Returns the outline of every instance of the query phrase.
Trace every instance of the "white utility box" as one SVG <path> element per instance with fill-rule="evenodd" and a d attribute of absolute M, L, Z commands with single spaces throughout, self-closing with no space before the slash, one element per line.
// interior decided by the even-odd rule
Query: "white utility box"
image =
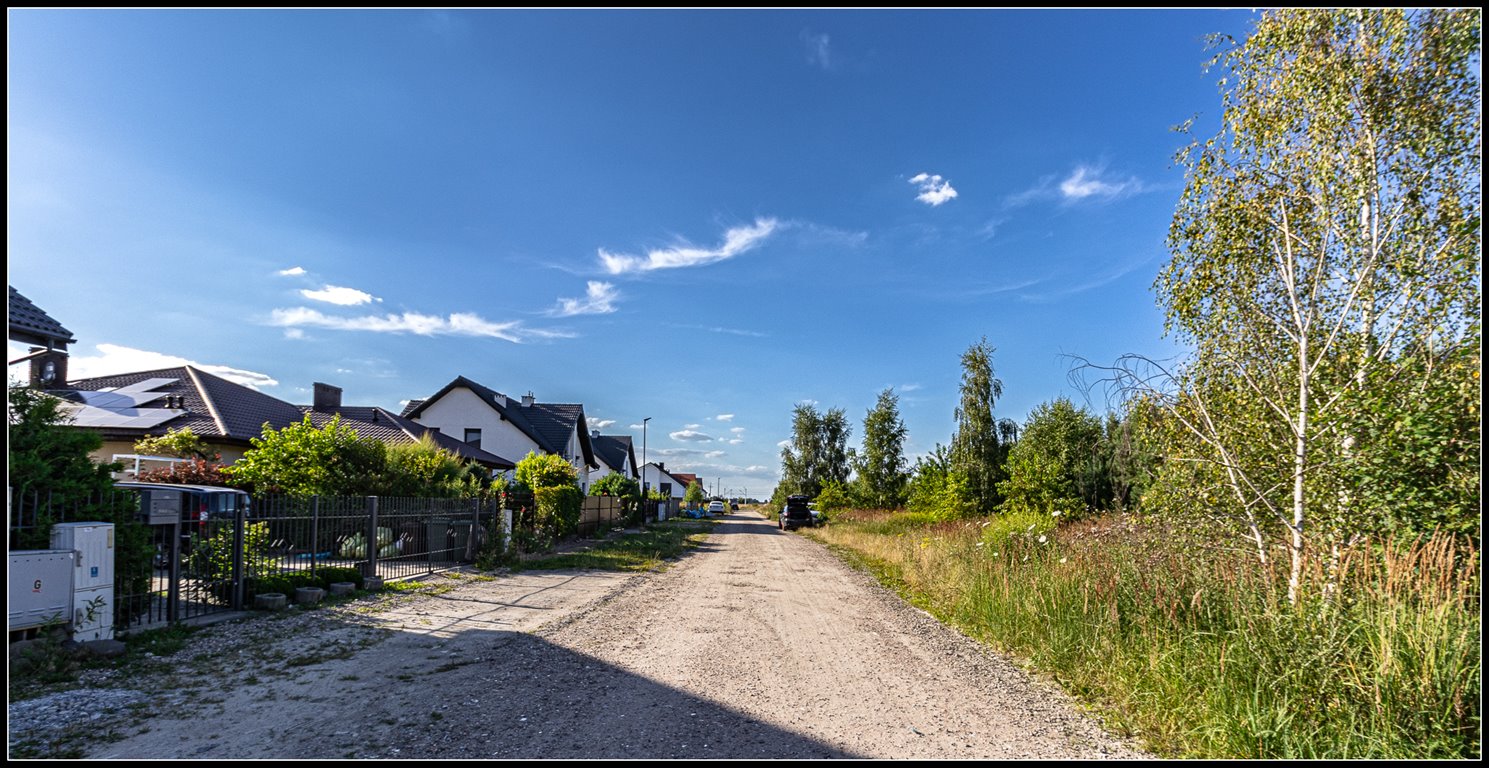
<path fill-rule="evenodd" d="M 113 523 L 86 522 L 56 524 L 52 530 L 52 545 L 54 550 L 73 550 L 77 557 L 73 582 L 72 620 L 74 640 L 81 642 L 113 638 L 114 607 L 115 533 Z"/>

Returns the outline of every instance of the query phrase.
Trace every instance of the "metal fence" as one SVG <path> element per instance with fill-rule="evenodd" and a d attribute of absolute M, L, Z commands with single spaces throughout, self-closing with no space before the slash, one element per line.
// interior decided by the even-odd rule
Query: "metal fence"
<path fill-rule="evenodd" d="M 325 496 L 321 497 L 253 496 L 245 510 L 228 515 L 184 517 L 171 524 L 152 524 L 136 490 L 117 490 L 85 499 L 62 500 L 46 494 L 9 494 L 9 549 L 48 549 L 50 525 L 60 522 L 102 521 L 116 524 L 115 608 L 116 628 L 121 630 L 178 621 L 242 608 L 266 580 L 330 568 L 354 569 L 363 577 L 374 576 L 390 581 L 425 575 L 475 561 L 485 549 L 506 543 L 502 508 L 511 509 L 514 528 L 532 526 L 535 506 L 531 496 L 510 495 L 501 500 Z M 578 534 L 592 537 L 625 520 L 623 502 L 610 497 L 586 497 Z"/>

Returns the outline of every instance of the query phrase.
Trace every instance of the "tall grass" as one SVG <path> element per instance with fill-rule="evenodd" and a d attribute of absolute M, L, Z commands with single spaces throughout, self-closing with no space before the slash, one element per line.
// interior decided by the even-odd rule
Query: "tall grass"
<path fill-rule="evenodd" d="M 1327 567 L 1319 563 L 1307 573 L 1306 602 L 1288 605 L 1285 573 L 1261 565 L 1245 553 L 1203 548 L 1121 518 L 1069 524 L 1058 529 L 1040 517 L 935 523 L 903 513 L 855 512 L 812 534 L 864 565 L 917 604 L 981 640 L 1027 660 L 1108 715 L 1110 724 L 1140 735 L 1151 749 L 1168 756 L 1235 758 L 1471 758 L 1480 756 L 1480 555 L 1472 544 L 1443 537 L 1411 542 L 1374 542 L 1352 547 Z"/>

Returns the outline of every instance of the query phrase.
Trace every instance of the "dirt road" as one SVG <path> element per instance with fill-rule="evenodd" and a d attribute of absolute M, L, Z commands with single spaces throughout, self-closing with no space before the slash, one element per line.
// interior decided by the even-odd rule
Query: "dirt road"
<path fill-rule="evenodd" d="M 842 565 L 819 545 L 746 513 L 722 520 L 704 545 L 664 572 L 634 576 L 590 572 L 528 573 L 482 581 L 466 579 L 444 595 L 418 597 L 361 611 L 340 608 L 216 627 L 193 639 L 193 645 L 141 679 L 96 682 L 143 696 L 117 696 L 100 724 L 114 740 L 84 746 L 87 756 L 110 758 L 373 758 L 1065 758 L 1142 757 L 1105 733 L 1061 695 L 889 594 L 866 576 Z"/>

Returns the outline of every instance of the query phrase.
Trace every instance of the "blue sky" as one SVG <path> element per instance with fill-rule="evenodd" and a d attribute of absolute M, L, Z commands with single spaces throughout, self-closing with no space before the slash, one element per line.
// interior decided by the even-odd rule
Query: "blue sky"
<path fill-rule="evenodd" d="M 304 404 L 315 380 L 342 386 L 347 404 L 397 407 L 463 375 L 510 394 L 585 404 L 592 425 L 646 439 L 649 459 L 761 497 L 775 485 L 793 403 L 846 408 L 857 441 L 878 390 L 895 386 L 914 456 L 950 439 L 963 351 L 986 335 L 1004 391 L 995 413 L 1021 421 L 1035 405 L 1061 395 L 1086 400 L 1068 381 L 1069 354 L 1108 361 L 1125 352 L 1174 355 L 1151 291 L 1183 177 L 1171 159 L 1184 140 L 1169 129 L 1195 115 L 1200 136 L 1213 133 L 1221 104 L 1203 39 L 1216 31 L 1244 38 L 1253 15 L 1243 11 L 632 11 L 628 12 L 400 11 L 8 11 L 8 282 L 75 333 L 73 376 L 191 363 L 228 369 L 269 394 Z"/>

